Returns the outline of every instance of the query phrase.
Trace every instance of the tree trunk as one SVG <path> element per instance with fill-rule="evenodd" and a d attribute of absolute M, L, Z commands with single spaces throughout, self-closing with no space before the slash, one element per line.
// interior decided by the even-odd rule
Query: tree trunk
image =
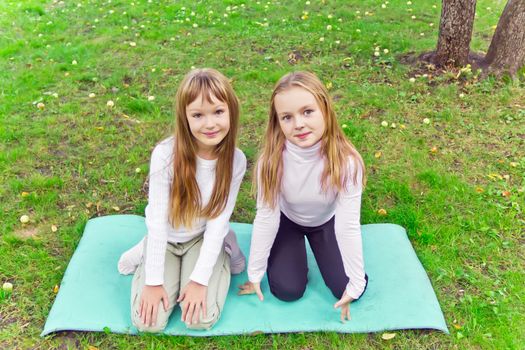
<path fill-rule="evenodd" d="M 464 66 L 467 64 L 475 14 L 476 0 L 442 0 L 442 9 L 440 23 L 439 37 L 436 51 L 431 60 L 435 65 L 440 67 L 449 66 Z M 523 0 L 517 0 L 518 2 Z"/>
<path fill-rule="evenodd" d="M 487 73 L 492 73 L 498 75 L 507 73 L 514 77 L 519 69 L 525 64 L 525 0 L 509 0 L 500 18 L 489 48 L 484 60 L 483 64 Z"/>

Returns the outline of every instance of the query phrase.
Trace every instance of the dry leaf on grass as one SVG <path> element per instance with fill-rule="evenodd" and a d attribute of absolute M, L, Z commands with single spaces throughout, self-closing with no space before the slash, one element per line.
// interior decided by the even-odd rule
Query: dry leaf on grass
<path fill-rule="evenodd" d="M 384 209 L 382 208 L 377 211 L 378 215 L 382 216 L 386 216 L 387 215 L 387 211 Z"/>
<path fill-rule="evenodd" d="M 389 340 L 393 339 L 396 335 L 395 333 L 383 333 L 381 338 L 384 340 Z"/>

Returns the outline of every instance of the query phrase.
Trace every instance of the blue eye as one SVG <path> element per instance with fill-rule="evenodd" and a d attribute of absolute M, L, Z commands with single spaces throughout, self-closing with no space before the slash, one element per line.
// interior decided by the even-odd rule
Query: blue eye
<path fill-rule="evenodd" d="M 285 120 L 284 121 L 292 119 L 291 118 L 291 116 L 289 115 L 283 115 L 281 118 L 281 120 Z"/>
<path fill-rule="evenodd" d="M 303 114 L 308 115 L 314 112 L 314 110 L 310 109 L 308 109 L 303 112 L 305 113 Z"/>
<path fill-rule="evenodd" d="M 199 113 L 195 113 L 197 114 L 193 114 L 192 117 L 197 119 L 201 117 L 202 115 Z"/>

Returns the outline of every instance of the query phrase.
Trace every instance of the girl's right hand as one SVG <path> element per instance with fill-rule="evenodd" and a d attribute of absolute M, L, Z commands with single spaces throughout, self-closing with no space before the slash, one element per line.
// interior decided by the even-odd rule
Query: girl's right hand
<path fill-rule="evenodd" d="M 142 291 L 141 299 L 140 304 L 140 318 L 143 324 L 148 327 L 156 325 L 159 304 L 162 299 L 165 312 L 167 311 L 169 306 L 168 296 L 163 286 L 161 285 L 155 286 L 151 286 L 145 285 Z"/>
<path fill-rule="evenodd" d="M 265 300 L 260 287 L 260 283 L 254 283 L 247 281 L 249 282 L 246 282 L 242 285 L 238 286 L 239 290 L 238 295 L 241 295 L 256 294 L 260 300 L 261 301 Z"/>

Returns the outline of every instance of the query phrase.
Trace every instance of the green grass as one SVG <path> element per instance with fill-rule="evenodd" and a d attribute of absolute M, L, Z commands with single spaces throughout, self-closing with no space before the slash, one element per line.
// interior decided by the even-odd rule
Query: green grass
<path fill-rule="evenodd" d="M 275 1 L 245 2 L 232 0 L 197 2 L 95 0 L 64 1 L 0 1 L 0 257 L 0 282 L 14 283 L 12 295 L 0 294 L 0 348 L 138 348 L 152 349 L 185 348 L 254 348 L 521 349 L 525 338 L 524 276 L 525 140 L 525 87 L 523 81 L 477 80 L 475 73 L 453 72 L 430 79 L 400 61 L 409 53 L 420 53 L 434 49 L 439 25 L 440 4 L 439 0 L 390 1 L 384 10 L 380 1 Z M 151 150 L 156 142 L 169 135 L 173 120 L 173 96 L 183 75 L 193 67 L 215 67 L 230 77 L 243 106 L 239 144 L 248 157 L 249 167 L 232 220 L 252 222 L 255 204 L 250 195 L 251 172 L 266 121 L 269 97 L 274 83 L 286 72 L 302 69 L 316 72 L 331 88 L 340 122 L 365 159 L 368 172 L 368 185 L 363 197 L 362 223 L 391 222 L 406 226 L 411 242 L 431 279 L 452 335 L 429 331 L 399 331 L 393 340 L 383 341 L 380 334 L 342 334 L 322 333 L 201 338 L 150 336 L 137 337 L 102 333 L 62 333 L 43 338 L 38 337 L 55 296 L 52 288 L 59 283 L 89 217 L 118 213 L 143 213 L 146 202 L 145 184 Z M 505 2 L 479 0 L 472 49 L 484 52 Z M 28 214 L 30 222 L 22 225 L 18 218 Z M 380 47 L 380 57 L 373 56 L 375 47 Z M 386 217 L 378 214 L 380 207 L 387 211 Z M 36 107 L 38 102 L 46 104 L 42 111 Z M 114 101 L 113 109 L 105 104 Z"/>

